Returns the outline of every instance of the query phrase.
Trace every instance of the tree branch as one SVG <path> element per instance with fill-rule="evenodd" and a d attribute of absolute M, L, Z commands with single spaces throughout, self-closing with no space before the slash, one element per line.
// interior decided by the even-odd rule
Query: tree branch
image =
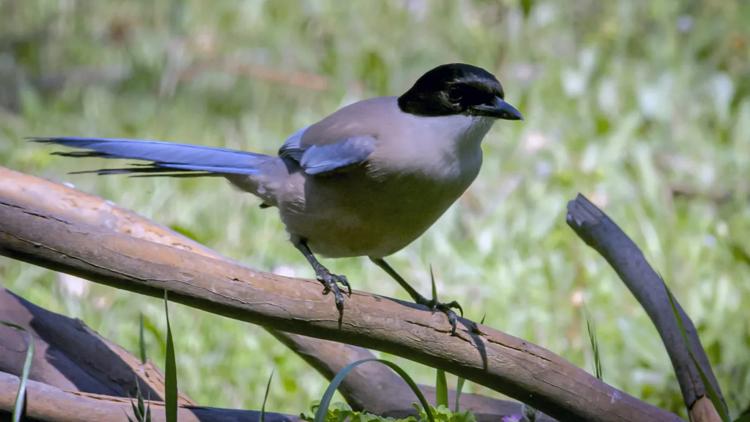
<path fill-rule="evenodd" d="M 456 336 L 449 335 L 450 327 L 443 314 L 429 312 L 426 308 L 375 295 L 355 291 L 348 300 L 341 320 L 330 296 L 321 296 L 318 282 L 288 278 L 260 272 L 226 261 L 120 234 L 99 231 L 94 227 L 77 224 L 38 209 L 34 202 L 0 197 L 0 254 L 73 274 L 119 288 L 159 297 L 167 290 L 174 301 L 222 315 L 274 328 L 381 350 L 448 371 L 521 400 L 551 415 L 562 419 L 615 421 L 620 420 L 658 421 L 679 420 L 677 416 L 641 401 L 600 381 L 556 355 L 540 347 L 481 325 L 482 335 L 467 331 L 465 319 Z"/>
<path fill-rule="evenodd" d="M 0 185 L 0 198 L 11 198 L 15 201 L 31 201 L 37 209 L 73 224 L 89 225 L 161 244 L 175 247 L 213 258 L 231 261 L 213 250 L 131 211 L 99 198 L 56 183 L 0 167 L 0 180 L 7 182 Z M 377 414 L 399 416 L 414 414 L 413 403 L 415 399 L 410 390 L 392 370 L 382 365 L 365 365 L 352 370 L 339 387 L 339 391 L 353 409 L 364 410 Z M 330 381 L 343 367 L 357 360 L 375 357 L 369 350 L 354 346 L 265 328 L 268 332 L 290 348 Z M 496 419 L 499 415 L 520 414 L 523 406 L 519 403 L 465 393 L 460 398 L 462 409 L 471 410 L 481 419 L 483 415 Z M 45 331 L 60 332 L 55 326 L 67 319 L 61 315 L 58 320 L 48 317 L 45 310 L 24 301 L 33 315 L 38 312 L 45 315 Z M 78 388 L 83 391 L 102 394 L 116 394 L 106 389 Z M 73 345 L 85 341 L 99 342 L 99 338 L 83 339 L 74 337 L 67 340 Z M 434 388 L 426 386 L 420 386 L 428 398 L 434 398 Z M 49 374 L 68 368 L 53 368 L 63 362 L 54 360 L 54 366 L 43 371 Z M 66 383 L 58 384 L 50 379 L 31 378 L 66 389 Z M 126 390 L 134 392 L 133 376 L 127 376 Z M 19 374 L 22 360 L 18 360 L 17 371 L 6 369 L 6 372 Z M 23 324 L 26 316 L 18 315 L 16 322 Z M 4 362 L 0 355 L 0 371 Z M 161 389 L 155 397 L 163 397 Z M 39 368 L 40 362 L 35 362 L 34 368 Z M 65 333 L 78 333 L 75 329 Z M 135 372 L 141 371 L 133 366 Z"/>
<path fill-rule="evenodd" d="M 568 203 L 567 223 L 584 241 L 606 259 L 645 310 L 657 329 L 669 355 L 682 391 L 684 401 L 692 416 L 695 403 L 706 396 L 706 389 L 686 346 L 667 294 L 666 286 L 661 278 L 648 263 L 638 246 L 605 214 L 580 193 L 576 198 Z M 705 352 L 692 322 L 675 298 L 675 303 L 688 336 L 689 346 L 714 389 L 721 395 L 721 391 Z M 700 406 L 701 412 L 705 412 L 705 401 Z"/>
<path fill-rule="evenodd" d="M 79 320 L 66 317 L 41 308 L 0 287 L 0 320 L 9 321 L 25 327 L 34 339 L 36 350 L 31 368 L 30 379 L 66 390 L 123 397 L 134 397 L 137 391 L 136 380 L 145 397 L 160 401 L 164 396 L 164 377 L 150 362 L 144 364 L 121 347 L 100 336 Z M 0 372 L 17 375 L 21 373 L 25 357 L 26 341 L 23 335 L 11 328 L 0 326 Z M 193 401 L 181 394 L 178 402 L 183 405 L 195 405 Z"/>
<path fill-rule="evenodd" d="M 164 375 L 150 362 L 143 364 L 130 353 L 93 331 L 81 321 L 51 312 L 33 304 L 5 289 L 0 288 L 0 320 L 9 321 L 25 327 L 33 336 L 37 352 L 32 363 L 30 379 L 71 392 L 131 398 L 137 394 L 136 379 L 144 397 L 160 401 L 164 396 Z M 404 381 L 394 373 L 382 371 L 383 365 L 368 364 L 355 368 L 350 374 L 352 382 L 341 386 L 342 395 L 364 402 L 372 398 L 374 404 L 366 403 L 369 412 L 386 416 L 403 417 L 416 413 L 411 403 L 416 400 Z M 284 344 L 295 339 L 303 341 L 292 344 L 298 354 L 317 368 L 325 368 L 323 375 L 330 379 L 345 366 L 354 361 L 373 357 L 372 353 L 366 349 L 339 343 L 273 331 Z M 0 325 L 0 372 L 17 375 L 21 374 L 25 358 L 26 340 L 17 330 Z M 502 416 L 522 413 L 521 405 L 516 402 L 498 400 L 472 394 L 461 394 L 461 409 L 470 409 L 480 421 L 495 421 Z M 420 386 L 429 400 L 434 403 L 435 392 L 433 387 Z M 181 393 L 179 403 L 184 406 L 195 406 L 194 402 Z M 96 420 L 97 414 L 78 413 L 79 419 Z M 555 421 L 543 415 L 538 421 Z M 454 401 L 455 393 L 450 395 L 450 404 Z M 330 359 L 319 359 L 324 355 L 330 355 Z M 313 350 L 306 349 L 315 346 Z"/>

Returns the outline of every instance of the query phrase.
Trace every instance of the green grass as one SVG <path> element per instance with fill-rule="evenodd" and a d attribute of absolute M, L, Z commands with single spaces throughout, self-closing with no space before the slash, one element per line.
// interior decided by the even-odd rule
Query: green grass
<path fill-rule="evenodd" d="M 369 96 L 401 93 L 425 70 L 440 63 L 462 61 L 484 66 L 500 76 L 509 100 L 525 114 L 524 122 L 499 122 L 485 140 L 485 164 L 475 184 L 427 234 L 391 259 L 391 264 L 426 295 L 430 290 L 429 265 L 434 267 L 441 299 L 459 301 L 470 318 L 486 316 L 486 323 L 542 345 L 587 369 L 590 347 L 580 311 L 584 299 L 597 326 L 597 340 L 609 383 L 657 405 L 684 413 L 670 362 L 647 316 L 604 261 L 582 243 L 564 223 L 566 201 L 580 191 L 596 201 L 636 240 L 695 322 L 734 415 L 750 404 L 750 326 L 745 305 L 750 302 L 750 206 L 750 2 L 597 1 L 402 1 L 111 2 L 37 0 L 0 2 L 0 101 L 12 108 L 0 111 L 0 165 L 70 183 L 180 230 L 223 253 L 258 269 L 313 275 L 305 261 L 288 242 L 274 211 L 257 209 L 258 201 L 218 180 L 168 180 L 66 175 L 68 171 L 101 166 L 101 161 L 49 157 L 50 148 L 23 142 L 25 136 L 78 135 L 154 138 L 272 152 L 295 130 L 352 101 Z M 171 308 L 180 387 L 202 405 L 256 408 L 265 391 L 267 368 L 276 368 L 277 378 L 269 394 L 267 410 L 297 413 L 321 396 L 328 383 L 260 328 L 176 305 Z M 144 314 L 148 357 L 163 363 L 166 347 L 156 334 L 166 332 L 161 301 L 93 284 L 79 291 L 50 271 L 1 258 L 0 283 L 43 307 L 82 319 L 99 332 L 138 353 L 140 312 Z M 334 271 L 346 274 L 355 288 L 407 299 L 405 293 L 365 259 L 325 261 Z M 434 370 L 393 358 L 421 383 L 434 383 Z M 275 69 L 277 74 L 310 73 L 301 86 L 270 79 L 263 69 Z M 67 85 L 52 90 L 47 83 L 59 75 L 74 75 Z M 107 71 L 107 79 L 80 73 L 91 68 Z M 486 389 L 467 382 L 466 391 L 488 393 Z M 204 63 L 187 74 L 178 70 L 193 63 Z M 240 74 L 237 63 L 254 66 Z"/>

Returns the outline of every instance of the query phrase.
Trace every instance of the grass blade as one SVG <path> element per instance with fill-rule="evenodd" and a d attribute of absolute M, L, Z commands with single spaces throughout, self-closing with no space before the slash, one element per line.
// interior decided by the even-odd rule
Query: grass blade
<path fill-rule="evenodd" d="M 448 401 L 448 390 L 446 376 L 445 372 L 441 369 L 437 369 L 436 380 L 436 406 L 445 406 L 446 408 L 449 406 Z"/>
<path fill-rule="evenodd" d="M 145 364 L 147 359 L 146 354 L 144 335 L 144 318 L 142 312 L 139 315 L 139 353 L 142 364 Z"/>
<path fill-rule="evenodd" d="M 13 323 L 5 321 L 0 321 L 1 324 L 19 331 L 26 337 L 27 347 L 26 354 L 17 392 L 12 415 L 12 422 L 20 422 L 23 413 L 26 395 L 26 387 L 35 350 L 35 346 L 33 336 L 25 328 Z"/>
<path fill-rule="evenodd" d="M 175 354 L 173 341 L 169 319 L 168 304 L 168 294 L 166 289 L 164 293 L 165 314 L 167 325 L 167 339 L 166 350 L 165 373 L 165 410 L 167 422 L 177 422 L 177 387 L 176 364 Z"/>
<path fill-rule="evenodd" d="M 460 406 L 460 398 L 465 381 L 465 379 L 461 377 L 458 377 L 457 380 L 456 392 L 455 399 L 454 412 L 459 412 Z"/>
<path fill-rule="evenodd" d="M 268 397 L 270 391 L 270 387 L 273 377 L 274 373 L 273 369 L 272 371 L 267 382 L 265 393 L 261 408 L 261 412 L 259 420 L 259 422 L 264 422 L 265 420 L 265 410 Z"/>
<path fill-rule="evenodd" d="M 702 381 L 706 389 L 706 393 L 723 421 L 727 422 L 731 421 L 728 411 L 715 388 L 709 381 L 707 376 L 695 355 L 694 354 L 690 345 L 685 327 L 674 298 L 666 283 L 663 283 L 675 318 L 676 318 L 681 335 L 686 349 L 697 370 Z"/>
<path fill-rule="evenodd" d="M 432 300 L 436 303 L 438 303 L 438 297 L 435 280 L 432 265 L 430 265 L 431 286 L 432 290 Z"/>
<path fill-rule="evenodd" d="M 142 392 L 138 378 L 136 375 L 135 379 L 136 389 L 136 397 L 137 405 L 131 398 L 131 402 L 130 402 L 132 410 L 137 422 L 151 422 L 150 403 L 150 399 L 148 402 L 144 401 Z M 134 420 L 128 416 L 129 422 Z"/>
<path fill-rule="evenodd" d="M 587 310 L 584 305 L 583 311 L 586 322 L 587 331 L 593 353 L 595 374 L 597 379 L 602 380 L 603 378 L 603 374 L 600 351 L 594 325 Z"/>
<path fill-rule="evenodd" d="M 338 387 L 349 372 L 358 366 L 371 361 L 378 362 L 387 366 L 394 370 L 410 387 L 417 397 L 425 411 L 430 422 L 436 422 L 429 405 L 421 391 L 411 377 L 402 369 L 394 363 L 383 359 L 372 358 L 368 358 L 351 363 L 338 372 L 329 385 L 322 397 L 318 408 L 315 415 L 314 422 L 324 422 L 330 405 L 331 400 Z"/>

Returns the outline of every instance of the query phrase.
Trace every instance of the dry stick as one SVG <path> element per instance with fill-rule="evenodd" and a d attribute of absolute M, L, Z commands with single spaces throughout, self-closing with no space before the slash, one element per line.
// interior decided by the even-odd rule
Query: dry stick
<path fill-rule="evenodd" d="M 0 167 L 0 197 L 19 203 L 33 203 L 36 209 L 70 223 L 94 226 L 146 240 L 175 247 L 210 257 L 231 261 L 216 252 L 192 240 L 131 211 L 99 198 L 56 183 Z M 377 414 L 400 416 L 414 413 L 413 403 L 415 398 L 402 379 L 384 365 L 366 365 L 355 368 L 345 379 L 339 388 L 343 396 L 354 409 L 367 411 Z M 269 332 L 301 357 L 329 380 L 339 371 L 352 362 L 375 356 L 366 349 L 266 328 Z M 461 397 L 461 409 L 470 410 L 479 416 L 495 416 L 521 413 L 521 405 L 517 402 L 495 399 L 479 395 L 464 393 Z M 83 388 L 79 390 L 103 394 L 113 394 L 108 388 L 122 388 L 110 385 L 99 389 Z M 133 376 L 122 377 L 124 391 L 134 391 Z M 62 360 L 47 363 L 51 368 L 43 369 L 48 375 L 60 371 L 51 365 L 63 365 Z M 420 386 L 429 400 L 434 401 L 434 388 L 426 386 Z M 62 380 L 56 378 L 61 384 L 45 379 L 34 378 L 63 388 L 67 385 Z M 99 338 L 90 339 L 70 338 L 73 343 L 88 341 L 98 342 Z M 62 332 L 54 328 L 54 322 L 50 321 L 49 332 Z M 163 397 L 163 389 L 158 389 L 158 396 L 151 396 L 155 399 Z M 35 362 L 32 370 L 41 367 L 42 362 Z M 139 368 L 133 366 L 133 372 L 140 372 Z M 0 354 L 0 369 L 4 363 Z M 41 359 L 47 355 L 37 354 Z"/>
<path fill-rule="evenodd" d="M 456 337 L 449 335 L 450 327 L 443 314 L 433 314 L 424 308 L 388 298 L 355 291 L 348 300 L 341 321 L 330 295 L 321 296 L 319 283 L 310 280 L 292 279 L 257 271 L 226 261 L 116 233 L 99 231 L 94 227 L 75 224 L 37 209 L 33 202 L 13 202 L 11 198 L 0 198 L 0 253 L 10 257 L 73 274 L 104 284 L 157 297 L 167 290 L 174 301 L 222 315 L 276 329 L 329 339 L 384 351 L 456 374 L 525 402 L 562 420 L 641 421 L 661 421 L 680 420 L 676 415 L 641 401 L 604 383 L 543 348 L 480 324 L 481 335 L 466 330 L 467 322 L 461 319 Z"/>
<path fill-rule="evenodd" d="M 135 421 L 130 398 L 66 391 L 54 386 L 30 380 L 27 385 L 27 398 L 25 412 L 25 417 L 30 419 L 62 422 L 93 421 L 128 421 L 128 415 Z M 252 422 L 259 420 L 260 412 L 195 406 L 180 406 L 178 410 L 178 421 L 183 422 L 195 422 L 204 421 L 227 422 L 245 421 Z M 0 419 L 5 420 L 4 418 L 13 407 L 19 380 L 18 376 L 0 372 Z M 149 404 L 153 422 L 165 421 L 164 402 L 143 400 Z M 301 420 L 295 416 L 267 412 L 264 419 L 268 422 L 296 422 Z"/>
<path fill-rule="evenodd" d="M 668 297 L 665 284 L 661 278 L 648 263 L 638 246 L 605 214 L 580 193 L 576 198 L 568 203 L 567 223 L 584 241 L 606 259 L 646 311 L 658 330 L 672 363 L 682 391 L 684 402 L 693 416 L 696 402 L 704 400 L 699 406 L 701 412 L 705 412 L 706 389 L 686 347 Z M 675 303 L 682 318 L 691 348 L 703 370 L 716 391 L 721 395 L 719 386 L 692 322 L 679 303 Z"/>

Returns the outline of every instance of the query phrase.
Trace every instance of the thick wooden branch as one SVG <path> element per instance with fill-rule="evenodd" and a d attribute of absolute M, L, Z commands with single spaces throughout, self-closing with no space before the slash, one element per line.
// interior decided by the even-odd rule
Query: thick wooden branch
<path fill-rule="evenodd" d="M 164 377 L 150 361 L 144 364 L 130 353 L 93 331 L 81 321 L 51 312 L 35 305 L 0 287 L 0 320 L 13 322 L 26 328 L 33 336 L 37 352 L 32 363 L 30 379 L 70 392 L 101 396 L 113 396 L 123 398 L 136 397 L 136 379 L 144 396 L 159 401 L 164 397 Z M 416 399 L 403 380 L 394 373 L 382 371 L 383 365 L 370 364 L 356 367 L 350 375 L 351 381 L 342 386 L 342 395 L 367 404 L 367 411 L 386 416 L 402 417 L 415 413 L 412 404 Z M 344 344 L 273 331 L 283 343 L 303 339 L 291 345 L 304 359 L 320 370 L 329 379 L 352 361 L 375 357 L 369 350 Z M 18 376 L 22 371 L 27 344 L 25 336 L 11 328 L 0 325 L 0 372 Z M 479 421 L 494 422 L 504 415 L 520 414 L 522 410 L 520 403 L 493 399 L 466 393 L 461 396 L 462 409 L 471 409 Z M 434 387 L 421 386 L 429 401 L 434 403 L 435 395 Z M 179 404 L 185 406 L 196 406 L 193 401 L 181 394 Z M 79 414 L 80 419 L 95 420 L 98 414 Z M 544 415 L 538 421 L 554 421 Z M 450 403 L 454 401 L 454 394 L 450 394 Z M 123 401 L 112 398 L 118 405 Z M 320 359 L 324 354 L 331 358 Z M 317 340 L 316 344 L 306 340 Z"/>
<path fill-rule="evenodd" d="M 186 250 L 206 256 L 231 261 L 213 250 L 131 211 L 99 198 L 56 183 L 0 167 L 0 197 L 17 202 L 32 201 L 37 209 L 73 224 L 83 224 Z M 377 414 L 400 416 L 415 413 L 412 403 L 416 400 L 406 385 L 393 371 L 382 365 L 368 365 L 355 368 L 340 385 L 339 390 L 352 408 Z M 356 360 L 375 357 L 368 349 L 266 328 L 269 332 L 301 357 L 329 380 L 340 370 Z M 85 333 L 78 330 L 62 330 L 55 328 L 56 324 L 66 324 L 67 319 L 29 303 L 26 309 L 31 315 L 19 314 L 7 319 L 23 325 L 36 314 L 42 315 L 44 323 L 40 328 L 44 331 L 79 335 L 66 338 L 63 334 L 56 337 L 63 342 L 78 344 L 108 342 L 89 330 Z M 479 418 L 492 420 L 502 415 L 519 414 L 522 410 L 519 402 L 499 400 L 477 395 L 464 393 L 461 397 L 461 408 L 474 412 Z M 62 371 L 70 378 L 78 379 L 65 365 L 66 360 L 47 360 L 43 362 L 36 361 L 34 368 L 47 375 Z M 20 373 L 22 358 L 20 352 L 15 360 L 3 360 L 14 356 L 0 356 L 0 370 L 15 374 Z M 121 386 L 103 386 L 97 390 L 89 386 L 77 390 L 102 394 L 115 394 Z M 55 380 L 48 378 L 33 378 L 65 389 L 71 381 L 62 376 Z M 434 388 L 421 386 L 428 399 L 434 402 Z M 128 376 L 123 388 L 133 392 L 133 376 Z M 143 369 L 131 364 L 134 375 L 142 373 Z M 5 300 L 27 302 L 13 295 Z M 160 389 L 153 398 L 157 399 L 163 396 Z M 93 339 L 79 338 L 85 334 L 92 335 Z M 37 316 L 35 320 L 38 327 L 42 319 Z M 150 377 L 160 379 L 158 371 Z M 79 354 L 79 358 L 85 361 L 89 358 Z M 3 370 L 3 365 L 14 365 Z M 9 305 L 6 310 L 17 309 Z M 0 316 L 4 307 L 0 306 Z M 89 369 L 81 368 L 85 373 Z"/>
<path fill-rule="evenodd" d="M 76 275 L 111 286 L 159 297 L 167 290 L 175 301 L 211 312 L 281 330 L 334 340 L 384 351 L 451 372 L 519 399 L 553 416 L 566 420 L 659 421 L 680 420 L 677 416 L 641 401 L 600 381 L 556 355 L 540 347 L 482 325 L 480 334 L 468 331 L 463 320 L 456 336 L 452 336 L 444 315 L 431 313 L 426 308 L 356 291 L 348 300 L 341 320 L 330 296 L 321 296 L 318 282 L 288 278 L 260 272 L 226 261 L 116 233 L 99 231 L 94 227 L 74 224 L 39 210 L 31 203 L 14 201 L 10 198 L 0 198 L 0 254 Z"/>
<path fill-rule="evenodd" d="M 164 378 L 160 371 L 149 362 L 144 364 L 121 347 L 100 336 L 79 320 L 69 318 L 43 309 L 0 287 L 0 320 L 9 321 L 24 327 L 33 337 L 36 348 L 29 378 L 64 390 L 133 398 L 137 392 L 136 381 L 145 396 L 159 401 L 164 398 Z M 16 375 L 21 373 L 27 347 L 25 337 L 15 330 L 0 325 L 0 372 Z M 179 403 L 185 405 L 196 404 L 186 396 L 180 394 Z"/>
<path fill-rule="evenodd" d="M 28 420 L 67 422 L 75 422 L 83 420 L 96 421 L 128 422 L 128 415 L 134 420 L 130 398 L 67 391 L 41 382 L 29 381 L 27 385 L 27 395 L 25 415 Z M 255 422 L 260 420 L 260 412 L 182 405 L 178 409 L 178 421 L 183 422 L 213 421 L 218 422 Z M 19 380 L 18 376 L 0 372 L 0 420 L 5 420 L 13 408 Z M 166 421 L 163 402 L 149 401 L 153 422 Z M 301 420 L 295 416 L 267 412 L 264 419 L 269 422 L 296 422 Z"/>
<path fill-rule="evenodd" d="M 575 199 L 569 202 L 568 207 L 567 221 L 570 227 L 590 246 L 602 255 L 610 264 L 647 313 L 659 332 L 675 370 L 682 392 L 684 401 L 691 413 L 691 420 L 696 403 L 702 399 L 699 408 L 702 414 L 710 403 L 706 399 L 706 387 L 703 383 L 685 344 L 670 302 L 664 282 L 657 272 L 651 267 L 638 247 L 611 219 L 580 193 Z M 689 346 L 712 386 L 720 394 L 720 389 L 693 323 L 680 305 L 675 303 L 679 312 L 689 340 Z"/>

